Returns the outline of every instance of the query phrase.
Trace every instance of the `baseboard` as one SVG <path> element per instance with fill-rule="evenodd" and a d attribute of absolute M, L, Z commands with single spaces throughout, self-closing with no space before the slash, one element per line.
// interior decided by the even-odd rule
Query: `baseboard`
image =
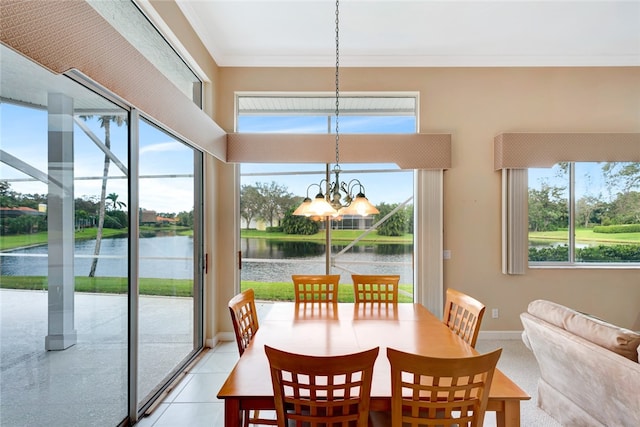
<path fill-rule="evenodd" d="M 221 332 L 211 339 L 207 339 L 204 344 L 209 348 L 214 348 L 219 342 L 234 341 L 235 341 L 235 336 L 233 332 Z"/>
<path fill-rule="evenodd" d="M 522 331 L 480 331 L 478 338 L 480 340 L 522 340 Z"/>

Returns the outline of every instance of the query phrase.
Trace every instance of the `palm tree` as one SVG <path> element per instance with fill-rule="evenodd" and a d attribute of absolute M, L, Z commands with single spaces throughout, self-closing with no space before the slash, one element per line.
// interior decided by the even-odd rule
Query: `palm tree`
<path fill-rule="evenodd" d="M 111 201 L 111 205 L 113 210 L 117 210 L 115 209 L 120 208 L 126 207 L 126 204 L 124 202 L 120 201 L 117 200 L 119 196 L 115 193 L 111 193 L 105 198 Z"/>
<path fill-rule="evenodd" d="M 94 255 L 89 273 L 89 277 L 94 277 L 100 251 L 101 243 L 103 231 L 106 207 L 106 189 L 109 172 L 110 158 L 105 153 L 101 190 L 101 194 L 99 208 L 98 226 L 96 236 L 96 242 L 94 250 Z M 111 122 L 115 123 L 117 126 L 121 126 L 126 120 L 123 116 L 103 115 L 98 118 L 101 128 L 104 128 L 105 136 L 104 144 L 109 151 L 111 146 L 110 135 L 110 128 Z M 85 120 L 90 118 L 93 116 L 81 116 Z"/>

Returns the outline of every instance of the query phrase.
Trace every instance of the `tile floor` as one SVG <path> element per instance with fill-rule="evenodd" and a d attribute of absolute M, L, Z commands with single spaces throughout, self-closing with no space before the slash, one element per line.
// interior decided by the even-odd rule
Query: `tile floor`
<path fill-rule="evenodd" d="M 207 352 L 191 370 L 155 409 L 152 414 L 139 420 L 136 427 L 215 427 L 224 425 L 224 403 L 215 396 L 219 390 L 238 359 L 238 350 L 235 342 L 223 342 Z"/>

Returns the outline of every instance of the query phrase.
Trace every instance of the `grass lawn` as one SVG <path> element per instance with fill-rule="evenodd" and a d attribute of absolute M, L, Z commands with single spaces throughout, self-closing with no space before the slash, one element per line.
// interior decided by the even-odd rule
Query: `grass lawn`
<path fill-rule="evenodd" d="M 139 282 L 140 294 L 143 295 L 166 296 L 189 297 L 193 297 L 193 280 L 141 278 Z M 123 294 L 127 294 L 127 279 L 120 277 L 97 277 L 75 276 L 75 292 Z M 0 288 L 30 290 L 48 290 L 47 276 L 2 276 L 2 281 L 0 284 Z"/>
<path fill-rule="evenodd" d="M 575 230 L 577 244 L 578 243 L 591 244 L 601 244 L 605 245 L 610 244 L 640 244 L 640 233 L 617 233 L 613 234 L 607 233 L 594 233 L 592 229 L 584 228 L 579 228 Z M 560 231 L 544 232 L 529 232 L 529 240 L 541 242 L 550 241 L 566 241 L 568 244 L 568 233 L 565 229 Z"/>
<path fill-rule="evenodd" d="M 193 282 L 189 280 L 141 278 L 139 284 L 141 295 L 184 297 L 193 297 Z M 75 292 L 122 294 L 127 294 L 127 278 L 107 277 L 97 277 L 91 278 L 83 276 L 75 276 Z M 256 299 L 271 301 L 293 301 L 295 296 L 292 282 L 282 282 L 268 283 L 248 281 L 244 281 L 240 284 L 242 290 L 254 288 Z M 0 288 L 43 291 L 48 289 L 47 278 L 43 276 L 3 276 Z M 354 302 L 353 289 L 351 284 L 340 284 L 338 302 Z M 399 302 L 412 302 L 412 298 L 401 293 L 399 297 Z M 412 285 L 400 285 L 400 289 L 412 294 Z"/>
<path fill-rule="evenodd" d="M 292 282 L 273 282 L 268 283 L 248 281 L 242 281 L 241 286 L 241 292 L 252 287 L 255 293 L 256 300 L 279 301 L 293 301 L 295 297 L 294 290 Z M 338 291 L 338 302 L 354 302 L 353 288 L 353 284 L 340 284 Z M 399 302 L 413 302 L 412 297 L 399 293 Z M 399 285 L 399 289 L 412 294 L 414 286 L 410 285 Z"/>
<path fill-rule="evenodd" d="M 287 234 L 283 232 L 269 232 L 252 229 L 241 229 L 240 238 L 256 238 L 296 241 L 312 241 L 325 242 L 324 230 L 313 235 L 297 235 Z M 413 241 L 413 234 L 406 234 L 402 236 L 381 236 L 377 234 L 377 231 L 373 231 L 360 240 L 361 242 L 374 243 L 402 243 L 411 244 Z M 350 242 L 362 235 L 363 230 L 333 230 L 331 237 L 333 242 L 340 241 L 345 241 Z"/>

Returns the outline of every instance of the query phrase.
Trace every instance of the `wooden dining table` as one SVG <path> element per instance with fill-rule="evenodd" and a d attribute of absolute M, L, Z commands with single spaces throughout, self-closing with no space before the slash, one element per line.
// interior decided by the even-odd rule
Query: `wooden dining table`
<path fill-rule="evenodd" d="M 225 401 L 225 427 L 236 427 L 241 425 L 243 411 L 247 409 L 274 409 L 273 392 L 268 361 L 264 349 L 264 344 L 293 353 L 323 356 L 347 354 L 378 347 L 380 351 L 375 363 L 372 383 L 370 407 L 372 411 L 390 411 L 391 390 L 390 367 L 386 354 L 387 347 L 418 354 L 436 357 L 462 357 L 475 355 L 479 353 L 453 332 L 421 304 L 413 303 L 388 304 L 384 303 L 323 303 L 275 303 L 266 317 L 260 320 L 258 331 L 219 391 L 217 397 Z M 488 411 L 495 411 L 498 427 L 520 427 L 520 403 L 531 397 L 500 371 L 496 370 L 489 394 Z"/>

